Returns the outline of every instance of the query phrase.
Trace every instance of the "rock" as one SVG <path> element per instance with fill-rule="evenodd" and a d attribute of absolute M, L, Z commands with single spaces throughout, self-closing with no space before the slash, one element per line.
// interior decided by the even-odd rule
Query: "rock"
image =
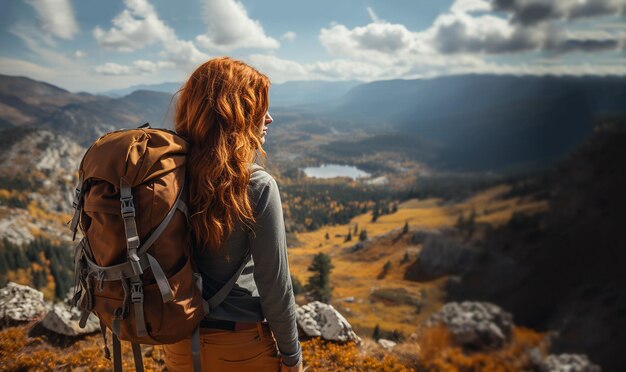
<path fill-rule="evenodd" d="M 46 305 L 43 298 L 43 293 L 27 286 L 21 285 L 11 282 L 9 282 L 6 287 L 0 289 L 0 324 L 10 324 L 16 322 L 24 322 L 33 320 L 42 316 L 46 311 Z"/>
<path fill-rule="evenodd" d="M 395 347 L 397 343 L 393 341 L 381 338 L 377 341 L 380 346 L 387 350 L 390 350 L 394 348 L 392 347 Z"/>
<path fill-rule="evenodd" d="M 467 349 L 480 350 L 496 349 L 502 347 L 510 338 L 513 326 L 512 315 L 493 304 L 486 302 L 475 302 L 465 301 L 461 303 L 453 302 L 445 304 L 441 309 L 430 316 L 426 322 L 427 326 L 437 323 L 442 323 L 449 329 L 455 341 Z"/>
<path fill-rule="evenodd" d="M 320 336 L 326 340 L 342 342 L 356 341 L 359 344 L 361 340 L 352 329 L 351 326 L 345 318 L 330 305 L 317 301 L 315 301 L 303 306 L 299 306 L 296 311 L 297 315 L 297 323 L 307 336 Z"/>
<path fill-rule="evenodd" d="M 97 317 L 91 313 L 88 319 L 85 328 L 80 328 L 78 323 L 80 319 L 81 313 L 77 308 L 69 308 L 65 303 L 56 303 L 41 322 L 42 326 L 55 333 L 67 336 L 79 336 L 79 335 L 92 333 L 100 330 L 99 321 Z"/>
<path fill-rule="evenodd" d="M 545 372 L 571 372 L 600 372 L 601 370 L 600 366 L 593 364 L 585 354 L 563 354 L 553 355 L 548 355 L 542 363 L 538 366 L 540 371 Z"/>

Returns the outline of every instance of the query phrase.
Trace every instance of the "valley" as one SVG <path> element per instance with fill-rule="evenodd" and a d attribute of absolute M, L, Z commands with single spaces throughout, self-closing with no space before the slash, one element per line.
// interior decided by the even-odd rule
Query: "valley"
<path fill-rule="evenodd" d="M 361 337 L 370 339 L 376 328 L 386 336 L 409 341 L 428 317 L 451 301 L 489 301 L 512 313 L 524 338 L 550 343 L 555 351 L 585 353 L 608 370 L 619 370 L 625 361 L 611 356 L 625 337 L 620 317 L 624 312 L 623 270 L 619 269 L 624 243 L 619 222 L 626 207 L 623 190 L 626 186 L 620 160 L 624 159 L 623 78 L 611 84 L 620 94 L 610 97 L 601 79 L 527 80 L 513 96 L 494 98 L 510 80 L 484 79 L 493 106 L 476 96 L 466 103 L 452 93 L 481 77 L 474 76 L 440 81 L 392 81 L 342 87 L 348 91 L 332 103 L 275 107 L 265 147 L 268 157 L 256 159 L 276 178 L 281 192 L 289 250 L 289 263 L 294 278 L 306 285 L 313 256 L 322 252 L 331 258 L 332 305 L 344 315 Z M 155 126 L 169 127 L 173 98 L 167 93 L 141 91 L 117 98 L 67 92 L 46 84 L 22 78 L 2 77 L 0 115 L 0 230 L 2 234 L 0 284 L 13 281 L 39 288 L 49 300 L 62 297 L 71 284 L 65 266 L 70 267 L 71 238 L 66 225 L 70 218 L 70 200 L 80 159 L 87 145 L 102 133 L 151 121 Z M 305 170 L 330 164 L 364 172 L 368 176 L 310 177 Z M 419 100 L 427 87 L 441 100 L 456 98 L 444 116 L 439 102 L 430 108 Z M 530 113 L 540 98 L 528 99 L 544 88 L 552 94 L 549 106 Z M 392 88 L 406 93 L 398 103 L 381 94 Z M 310 300 L 302 293 L 296 296 L 301 305 Z M 579 102 L 576 113 L 568 111 L 571 104 Z M 511 127 L 500 127 L 512 116 Z M 324 90 L 315 85 L 310 94 Z M 573 89 L 572 100 L 564 86 Z M 608 338 L 617 342 L 605 347 Z"/>

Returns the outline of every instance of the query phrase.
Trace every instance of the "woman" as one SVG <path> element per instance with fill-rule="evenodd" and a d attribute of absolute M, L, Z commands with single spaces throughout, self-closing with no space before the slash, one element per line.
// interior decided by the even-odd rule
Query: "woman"
<path fill-rule="evenodd" d="M 268 112 L 270 83 L 267 77 L 243 62 L 226 57 L 211 59 L 197 68 L 180 91 L 175 118 L 175 130 L 192 144 L 188 160 L 190 221 L 196 246 L 194 260 L 203 278 L 204 296 L 207 300 L 221 288 L 235 273 L 250 252 L 251 258 L 226 299 L 201 322 L 202 365 L 205 371 L 302 371 L 301 350 L 296 327 L 295 303 L 288 266 L 284 225 L 280 197 L 275 180 L 254 163 L 257 152 L 266 157 L 263 147 L 268 125 L 273 121 Z M 164 347 L 167 368 L 171 371 L 189 371 L 192 365 L 189 339 Z"/>

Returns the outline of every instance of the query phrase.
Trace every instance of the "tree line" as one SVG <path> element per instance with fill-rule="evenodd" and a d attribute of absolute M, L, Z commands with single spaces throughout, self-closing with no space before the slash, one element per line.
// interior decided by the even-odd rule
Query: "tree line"
<path fill-rule="evenodd" d="M 48 286 L 48 272 L 54 279 L 55 297 L 62 299 L 65 298 L 73 283 L 73 261 L 71 250 L 68 246 L 61 244 L 56 244 L 45 238 L 38 237 L 34 240 L 26 244 L 18 245 L 11 242 L 6 238 L 0 241 L 0 286 L 3 287 L 7 284 L 7 274 L 20 269 L 30 270 L 30 284 L 37 289 Z"/>

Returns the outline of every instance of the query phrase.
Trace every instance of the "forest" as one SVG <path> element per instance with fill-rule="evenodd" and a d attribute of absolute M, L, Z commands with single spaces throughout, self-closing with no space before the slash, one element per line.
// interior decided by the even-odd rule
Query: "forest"
<path fill-rule="evenodd" d="M 39 237 L 29 243 L 20 246 L 12 243 L 6 239 L 0 240 L 0 287 L 4 287 L 9 280 L 30 285 L 42 291 L 47 299 L 57 298 L 61 299 L 65 298 L 72 286 L 74 264 L 70 247 L 62 244 L 56 244 L 44 238 Z"/>

